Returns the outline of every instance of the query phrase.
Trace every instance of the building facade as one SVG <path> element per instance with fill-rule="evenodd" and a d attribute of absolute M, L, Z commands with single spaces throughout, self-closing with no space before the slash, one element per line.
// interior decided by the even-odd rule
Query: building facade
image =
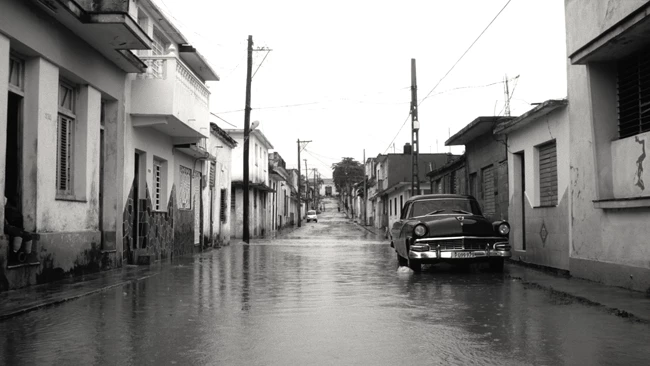
<path fill-rule="evenodd" d="M 218 247 L 230 244 L 231 232 L 231 195 L 232 153 L 237 144 L 235 140 L 231 137 L 215 123 L 211 123 L 211 135 L 209 141 L 209 147 L 208 151 L 215 156 L 214 161 L 210 161 L 208 176 L 208 183 L 205 187 L 204 197 L 207 202 L 204 206 L 210 208 L 204 211 L 204 222 L 212 223 L 204 228 L 204 234 L 207 238 L 206 243 L 213 247 Z"/>
<path fill-rule="evenodd" d="M 503 135 L 508 143 L 508 186 L 509 203 L 508 208 L 511 227 L 510 241 L 515 259 L 547 267 L 569 271 L 569 240 L 570 219 L 569 202 L 570 198 L 569 181 L 569 128 L 567 104 L 566 99 L 545 101 L 519 117 L 499 124 L 493 132 L 497 135 Z"/>
<path fill-rule="evenodd" d="M 572 274 L 605 283 L 643 291 L 650 289 L 650 247 L 648 243 L 650 212 L 650 199 L 645 182 L 650 182 L 650 169 L 645 169 L 650 129 L 645 104 L 649 57 L 646 51 L 650 41 L 646 30 L 650 23 L 650 3 L 642 0 L 619 1 L 614 3 L 583 0 L 570 0 L 565 2 L 567 51 L 569 58 L 567 74 L 570 147 L 570 206 L 571 218 L 569 267 Z"/>
<path fill-rule="evenodd" d="M 465 165 L 466 181 L 465 192 L 477 198 L 483 213 L 489 220 L 508 220 L 508 176 L 507 153 L 507 142 L 492 133 L 498 123 L 506 121 L 513 117 L 478 117 L 458 132 L 450 137 L 445 143 L 446 146 L 465 145 Z M 460 181 L 457 176 L 450 182 L 451 186 L 457 186 Z"/>
<path fill-rule="evenodd" d="M 209 109 L 209 91 L 205 82 L 219 79 L 208 63 L 150 0 L 136 1 L 133 18 L 152 41 L 150 50 L 138 51 L 137 56 L 147 66 L 144 72 L 129 75 L 127 85 L 127 113 L 124 140 L 124 189 L 122 199 L 125 203 L 123 214 L 123 260 L 131 264 L 145 263 L 195 252 L 210 244 L 210 222 L 206 220 L 210 211 L 207 177 L 214 156 L 207 150 L 210 136 Z"/>
<path fill-rule="evenodd" d="M 10 205 L 20 212 L 24 229 L 34 234 L 29 248 L 19 245 L 15 254 L 9 244 L 10 238 L 0 232 L 0 291 L 58 279 L 73 274 L 80 274 L 121 265 L 123 192 L 123 158 L 125 109 L 129 96 L 124 93 L 128 73 L 144 72 L 145 66 L 130 50 L 150 48 L 151 38 L 136 23 L 133 17 L 137 10 L 133 1 L 93 6 L 90 1 L 65 2 L 55 1 L 44 2 L 3 0 L 0 4 L 0 151 L 0 185 Z M 1 202 L 0 216 L 4 219 L 5 203 Z"/>
<path fill-rule="evenodd" d="M 249 135 L 249 157 L 248 161 L 249 173 L 249 233 L 251 238 L 266 236 L 271 226 L 271 218 L 268 195 L 273 191 L 269 184 L 269 150 L 274 148 L 260 130 L 252 130 Z M 238 144 L 233 151 L 232 170 L 231 219 L 231 237 L 238 238 L 243 238 L 243 203 L 244 199 L 243 182 L 244 130 L 240 129 L 227 129 L 226 131 Z"/>

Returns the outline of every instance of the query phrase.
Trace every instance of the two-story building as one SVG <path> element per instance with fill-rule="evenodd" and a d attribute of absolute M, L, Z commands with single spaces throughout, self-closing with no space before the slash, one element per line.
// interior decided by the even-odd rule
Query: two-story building
<path fill-rule="evenodd" d="M 11 206 L 16 210 L 25 230 L 34 233 L 33 240 L 9 247 L 9 238 L 0 232 L 0 291 L 58 279 L 74 273 L 78 274 L 121 265 L 123 194 L 124 171 L 123 167 L 124 137 L 130 94 L 125 88 L 128 74 L 145 72 L 146 66 L 131 50 L 151 48 L 152 38 L 137 22 L 137 7 L 135 1 L 31 1 L 3 0 L 0 5 L 0 170 L 0 187 Z M 4 221 L 4 200 L 0 200 L 0 221 Z"/>
<path fill-rule="evenodd" d="M 249 224 L 250 238 L 265 236 L 270 228 L 271 224 L 271 216 L 267 211 L 268 196 L 273 190 L 269 185 L 269 162 L 268 151 L 274 147 L 260 130 L 252 130 L 249 135 L 249 157 L 248 161 L 249 173 Z M 243 202 L 244 198 L 243 183 L 244 129 L 227 129 L 225 130 L 238 144 L 233 151 L 232 170 L 231 219 L 231 237 L 238 238 L 243 238 Z"/>
<path fill-rule="evenodd" d="M 151 50 L 138 52 L 138 57 L 147 66 L 146 71 L 129 75 L 127 87 L 127 114 L 124 130 L 124 141 L 122 145 L 124 168 L 122 200 L 126 202 L 123 213 L 123 246 L 122 257 L 129 263 L 146 263 L 171 256 L 192 253 L 211 240 L 203 234 L 211 224 L 204 221 L 203 212 L 210 211 L 206 205 L 206 176 L 214 156 L 208 150 L 207 142 L 210 136 L 209 107 L 210 93 L 205 82 L 220 80 L 203 56 L 199 53 L 150 0 L 139 0 L 131 16 L 152 41 Z"/>
<path fill-rule="evenodd" d="M 292 186 L 290 180 L 290 176 L 286 168 L 286 164 L 278 152 L 269 153 L 269 174 L 270 186 L 273 191 L 270 196 L 269 194 L 271 215 L 271 231 L 276 231 L 293 224 L 295 219 L 294 214 L 291 210 L 291 202 Z"/>
<path fill-rule="evenodd" d="M 572 274 L 605 283 L 645 291 L 650 290 L 650 248 L 648 244 L 650 213 L 650 195 L 646 190 L 646 182 L 650 182 L 650 169 L 645 169 L 650 133 L 650 115 L 647 108 L 647 95 L 650 84 L 650 53 L 647 52 L 650 40 L 647 30 L 650 25 L 650 2 L 643 0 L 604 2 L 584 0 L 565 1 L 567 52 L 569 56 L 568 75 L 568 93 L 570 181 L 571 197 L 569 201 L 571 216 L 569 268 Z"/>

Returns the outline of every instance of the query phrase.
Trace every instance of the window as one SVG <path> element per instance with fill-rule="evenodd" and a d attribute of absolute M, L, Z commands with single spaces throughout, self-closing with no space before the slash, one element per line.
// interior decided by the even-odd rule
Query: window
<path fill-rule="evenodd" d="M 539 174 L 540 204 L 542 206 L 553 206 L 557 205 L 558 197 L 557 168 L 557 159 L 556 142 L 554 141 L 538 147 L 539 157 Z"/>
<path fill-rule="evenodd" d="M 482 189 L 483 207 L 486 214 L 494 214 L 496 210 L 495 203 L 495 187 L 494 170 L 492 165 L 482 168 Z"/>
<path fill-rule="evenodd" d="M 400 198 L 399 203 L 400 203 L 399 208 L 400 206 L 400 212 L 403 207 L 403 195 L 399 195 L 401 196 L 398 198 Z M 401 211 L 400 214 L 401 216 Z"/>
<path fill-rule="evenodd" d="M 209 179 L 209 183 L 211 188 L 214 188 L 216 184 L 216 162 L 212 161 L 210 165 Z"/>
<path fill-rule="evenodd" d="M 477 197 L 478 190 L 477 189 L 477 173 L 471 173 L 469 176 L 469 183 L 470 195 L 474 197 Z"/>
<path fill-rule="evenodd" d="M 153 209 L 156 211 L 165 211 L 166 184 L 167 168 L 167 163 L 165 160 L 155 157 L 154 156 L 153 165 Z"/>
<path fill-rule="evenodd" d="M 10 90 L 17 92 L 21 95 L 24 90 L 24 62 L 20 59 L 11 54 L 10 58 L 9 71 L 9 78 L 8 82 L 9 84 Z"/>
<path fill-rule="evenodd" d="M 70 199 L 73 194 L 73 187 L 72 174 L 74 170 L 73 164 L 74 164 L 73 158 L 75 121 L 75 92 L 72 86 L 61 82 L 59 86 L 58 104 L 57 133 L 57 158 L 56 181 L 57 196 Z"/>
<path fill-rule="evenodd" d="M 191 191 L 192 173 L 192 169 L 181 165 L 179 165 L 180 172 L 179 173 L 180 177 L 179 184 L 179 204 L 178 206 L 180 210 L 191 210 Z"/>
<path fill-rule="evenodd" d="M 396 215 L 398 214 L 397 205 L 397 197 L 395 197 L 393 201 L 394 209 L 394 214 Z"/>
<path fill-rule="evenodd" d="M 236 206 L 236 192 L 237 191 L 233 190 L 231 192 L 231 209 L 234 210 L 235 210 Z"/>
<path fill-rule="evenodd" d="M 255 150 L 255 160 L 254 160 L 256 167 L 258 164 L 258 160 L 259 156 L 258 158 L 259 151 L 257 143 L 256 142 L 254 146 Z"/>
<path fill-rule="evenodd" d="M 617 84 L 619 137 L 623 138 L 635 135 L 644 132 L 650 131 L 650 51 L 646 50 L 633 55 L 617 63 Z"/>
<path fill-rule="evenodd" d="M 389 199 L 388 203 L 389 209 L 389 215 L 392 216 L 393 214 L 392 209 L 392 205 Z"/>
<path fill-rule="evenodd" d="M 257 195 L 258 197 L 257 192 L 258 194 L 257 190 L 253 190 L 253 202 L 254 206 L 253 206 L 255 210 L 257 207 Z"/>
<path fill-rule="evenodd" d="M 227 205 L 227 190 L 225 189 L 221 189 L 220 192 L 220 221 L 224 224 L 227 220 L 227 216 L 226 212 L 228 208 Z M 234 194 L 232 197 L 234 198 Z"/>

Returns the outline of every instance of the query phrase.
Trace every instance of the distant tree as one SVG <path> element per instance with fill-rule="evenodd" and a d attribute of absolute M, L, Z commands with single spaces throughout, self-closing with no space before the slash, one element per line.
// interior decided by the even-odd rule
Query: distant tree
<path fill-rule="evenodd" d="M 352 196 L 352 188 L 354 184 L 363 180 L 364 178 L 364 168 L 361 163 L 349 157 L 345 157 L 339 162 L 332 165 L 334 184 L 338 192 L 344 192 L 348 194 L 346 196 L 349 200 Z"/>

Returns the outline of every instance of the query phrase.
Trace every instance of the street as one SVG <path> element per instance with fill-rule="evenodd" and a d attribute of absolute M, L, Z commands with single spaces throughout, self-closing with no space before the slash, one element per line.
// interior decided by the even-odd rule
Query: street
<path fill-rule="evenodd" d="M 395 254 L 386 239 L 350 222 L 331 199 L 316 223 L 308 223 L 275 239 L 253 240 L 249 246 L 239 243 L 193 257 L 185 257 L 163 267 L 159 274 L 135 283 L 0 321 L 0 365 L 13 365 L 393 365 L 402 364 L 425 365 L 640 365 L 650 359 L 650 326 L 611 315 L 598 308 L 540 289 L 526 286 L 504 274 L 491 273 L 480 269 L 426 268 L 419 275 L 403 267 L 398 269 Z"/>

